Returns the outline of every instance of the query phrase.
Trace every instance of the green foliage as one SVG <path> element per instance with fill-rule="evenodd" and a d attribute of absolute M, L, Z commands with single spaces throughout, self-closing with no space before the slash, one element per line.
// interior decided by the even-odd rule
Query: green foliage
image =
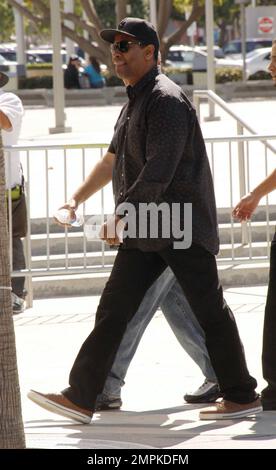
<path fill-rule="evenodd" d="M 193 6 L 193 0 L 173 0 L 173 6 L 172 13 L 171 17 L 176 20 L 183 21 L 187 18 L 188 18 Z M 214 6 L 219 6 L 228 1 L 232 3 L 233 3 L 234 0 L 214 0 Z M 202 26 L 204 25 L 205 21 L 204 15 L 202 15 L 201 18 L 197 18 L 197 23 Z M 205 5 L 205 1 L 204 0 L 200 0 L 199 3 L 200 7 Z"/>
<path fill-rule="evenodd" d="M 171 18 L 176 20 L 185 21 L 186 17 L 185 13 L 186 13 L 187 2 L 182 0 L 174 0 L 173 3 L 173 7 L 172 11 Z"/>
<path fill-rule="evenodd" d="M 253 80 L 271 80 L 271 74 L 269 72 L 263 71 L 258 71 L 250 76 L 248 80 L 252 81 Z"/>
<path fill-rule="evenodd" d="M 223 0 L 223 2 L 215 2 L 214 7 L 214 15 L 215 21 L 221 22 L 222 21 L 227 21 L 230 25 L 236 16 L 240 14 L 240 5 L 236 4 L 233 0 Z"/>
<path fill-rule="evenodd" d="M 256 2 L 256 6 L 275 6 L 275 0 L 257 0 Z"/>
<path fill-rule="evenodd" d="M 47 43 L 51 42 L 50 17 L 50 9 L 49 14 L 45 16 L 39 5 L 36 1 L 30 0 L 24 0 L 24 6 L 32 13 L 38 18 L 35 24 L 25 17 L 24 22 L 26 35 L 30 38 L 32 42 L 37 43 Z M 50 7 L 50 0 L 44 0 L 45 6 Z"/>
<path fill-rule="evenodd" d="M 242 80 L 242 69 L 238 68 L 223 67 L 221 68 L 216 69 L 216 83 L 223 83 Z"/>
<path fill-rule="evenodd" d="M 238 81 L 242 80 L 242 73 L 241 69 L 236 67 L 232 68 L 228 67 L 223 67 L 216 70 L 216 83 L 224 83 L 234 81 Z M 167 66 L 163 66 L 162 69 L 163 73 L 165 74 L 175 82 L 174 78 L 178 75 L 187 75 L 186 84 L 193 84 L 192 69 L 188 69 L 186 70 L 176 67 Z M 183 82 L 184 84 L 184 79 Z"/>
<path fill-rule="evenodd" d="M 29 63 L 31 64 L 27 64 L 27 69 L 30 70 L 52 70 L 53 66 L 52 63 Z"/>
<path fill-rule="evenodd" d="M 185 74 L 187 71 L 191 71 L 193 69 L 191 68 L 183 69 L 183 68 L 175 66 L 171 66 L 171 65 L 168 66 L 164 65 L 166 66 L 162 66 L 162 72 L 167 75 L 170 74 L 177 73 L 181 73 Z"/>
<path fill-rule="evenodd" d="M 52 89 L 53 87 L 53 78 L 50 76 L 44 76 L 40 77 L 22 78 L 19 78 L 19 89 L 42 89 L 40 88 Z"/>
<path fill-rule="evenodd" d="M 39 76 L 41 77 L 19 78 L 19 89 L 38 89 L 42 88 L 51 89 L 53 88 L 53 80 L 52 76 Z M 106 80 L 106 86 L 124 86 L 123 82 L 118 77 L 113 75 L 110 72 L 106 71 L 103 74 Z M 27 69 L 36 69 L 37 67 L 32 66 L 37 64 L 33 64 Z M 51 67 L 39 67 L 45 70 Z M 51 66 L 51 64 L 42 64 L 44 65 Z"/>
<path fill-rule="evenodd" d="M 106 86 L 110 87 L 113 86 L 124 86 L 124 84 L 122 80 L 118 77 L 117 76 L 110 73 L 111 72 L 107 70 L 103 72 L 102 73 L 106 81 Z"/>
<path fill-rule="evenodd" d="M 183 83 L 191 85 L 193 82 L 192 70 L 191 68 L 184 69 L 186 70 L 177 67 L 167 66 L 163 66 L 162 68 L 162 72 L 166 75 L 173 81 L 180 84 Z M 180 77 L 183 76 L 183 78 Z"/>
<path fill-rule="evenodd" d="M 105 27 L 109 27 L 113 28 L 118 25 L 116 25 L 116 17 L 114 13 L 115 11 L 115 0 L 94 0 L 94 4 L 97 12 Z M 128 4 L 129 3 L 131 7 L 131 12 L 128 16 L 137 17 L 146 17 L 147 13 L 147 9 L 146 5 L 143 0 L 129 0 Z"/>
<path fill-rule="evenodd" d="M 14 32 L 14 22 L 13 11 L 11 6 L 5 2 L 0 1 L 0 42 L 4 42 L 9 41 L 11 37 Z"/>

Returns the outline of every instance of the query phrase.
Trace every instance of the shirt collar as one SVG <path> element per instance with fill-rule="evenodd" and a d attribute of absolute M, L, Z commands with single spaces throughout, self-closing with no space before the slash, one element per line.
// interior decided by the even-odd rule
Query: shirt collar
<path fill-rule="evenodd" d="M 130 100 L 137 96 L 146 85 L 151 81 L 158 75 L 162 72 L 159 66 L 154 66 L 154 67 L 142 77 L 140 81 L 139 81 L 133 86 L 128 85 L 126 89 L 128 97 Z"/>

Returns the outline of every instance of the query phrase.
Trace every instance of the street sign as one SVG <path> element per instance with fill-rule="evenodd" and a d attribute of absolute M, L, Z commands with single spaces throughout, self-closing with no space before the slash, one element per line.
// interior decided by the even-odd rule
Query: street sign
<path fill-rule="evenodd" d="M 273 26 L 274 18 L 272 17 L 267 17 L 263 16 L 265 17 L 259 17 L 258 20 L 258 33 L 273 33 Z"/>

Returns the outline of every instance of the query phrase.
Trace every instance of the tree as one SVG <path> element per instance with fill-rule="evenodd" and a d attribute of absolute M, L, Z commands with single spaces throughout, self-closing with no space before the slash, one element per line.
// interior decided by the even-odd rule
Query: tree
<path fill-rule="evenodd" d="M 220 4 L 216 5 L 214 9 L 214 17 L 217 25 L 220 29 L 219 45 L 223 47 L 227 39 L 227 30 L 226 28 L 229 24 L 233 25 L 239 19 L 240 15 L 240 5 L 235 4 L 234 0 L 225 0 Z"/>
<path fill-rule="evenodd" d="M 99 31 L 105 27 L 115 27 L 114 20 L 116 17 L 116 25 L 127 13 L 126 5 L 130 3 L 131 9 L 131 16 L 139 16 L 144 17 L 146 13 L 145 3 L 141 0 L 105 0 L 77 0 L 74 14 L 61 12 L 62 20 L 68 20 L 73 23 L 74 29 L 62 24 L 62 32 L 64 36 L 70 38 L 80 46 L 85 52 L 95 57 L 101 62 L 107 64 L 108 68 L 113 68 L 110 55 L 109 45 L 102 40 L 99 35 Z M 158 0 L 158 24 L 157 28 L 161 42 L 161 49 L 164 60 L 171 45 L 179 41 L 183 34 L 191 24 L 199 18 L 204 12 L 204 0 L 193 0 L 192 2 L 187 0 Z M 24 5 L 20 5 L 17 0 L 7 0 L 10 5 L 16 8 L 30 21 L 35 24 L 38 29 L 50 24 L 50 12 L 48 0 L 36 0 L 36 2 L 32 2 L 25 0 Z M 166 29 L 171 15 L 173 6 L 177 9 L 183 10 L 184 7 L 191 6 L 190 14 L 187 20 L 185 19 L 177 30 L 169 36 L 165 36 Z M 83 35 L 84 30 L 89 33 L 89 39 L 85 39 Z M 86 13 L 87 20 L 83 20 L 82 11 Z"/>
<path fill-rule="evenodd" d="M 11 6 L 6 3 L 1 2 L 0 5 L 0 43 L 3 42 L 8 41 L 10 38 L 14 29 L 14 27 L 13 12 Z"/>
<path fill-rule="evenodd" d="M 161 50 L 163 61 L 166 58 L 169 48 L 174 44 L 178 43 L 183 35 L 194 21 L 196 21 L 203 15 L 204 11 L 204 2 L 201 0 L 195 0 L 191 1 L 183 0 L 159 0 L 158 17 L 158 31 L 161 42 Z M 165 32 L 170 18 L 172 13 L 173 6 L 178 11 L 182 13 L 186 11 L 187 6 L 191 7 L 189 17 L 182 22 L 178 29 L 168 36 L 165 36 Z"/>
<path fill-rule="evenodd" d="M 0 212 L 2 215 L 2 220 L 0 226 L 0 408 L 1 412 L 0 421 L 0 448 L 7 449 L 25 448 L 25 441 L 23 423 L 22 419 L 20 393 L 17 366 L 14 329 L 12 313 L 10 282 L 9 247 L 8 224 L 6 215 L 5 167 L 2 140 L 0 130 Z"/>

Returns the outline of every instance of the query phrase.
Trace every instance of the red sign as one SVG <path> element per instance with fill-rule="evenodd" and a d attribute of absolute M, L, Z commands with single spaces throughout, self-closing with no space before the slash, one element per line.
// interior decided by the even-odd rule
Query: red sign
<path fill-rule="evenodd" d="M 259 18 L 258 19 L 258 32 L 261 33 L 272 33 L 273 31 L 273 17 L 261 17 Z"/>

